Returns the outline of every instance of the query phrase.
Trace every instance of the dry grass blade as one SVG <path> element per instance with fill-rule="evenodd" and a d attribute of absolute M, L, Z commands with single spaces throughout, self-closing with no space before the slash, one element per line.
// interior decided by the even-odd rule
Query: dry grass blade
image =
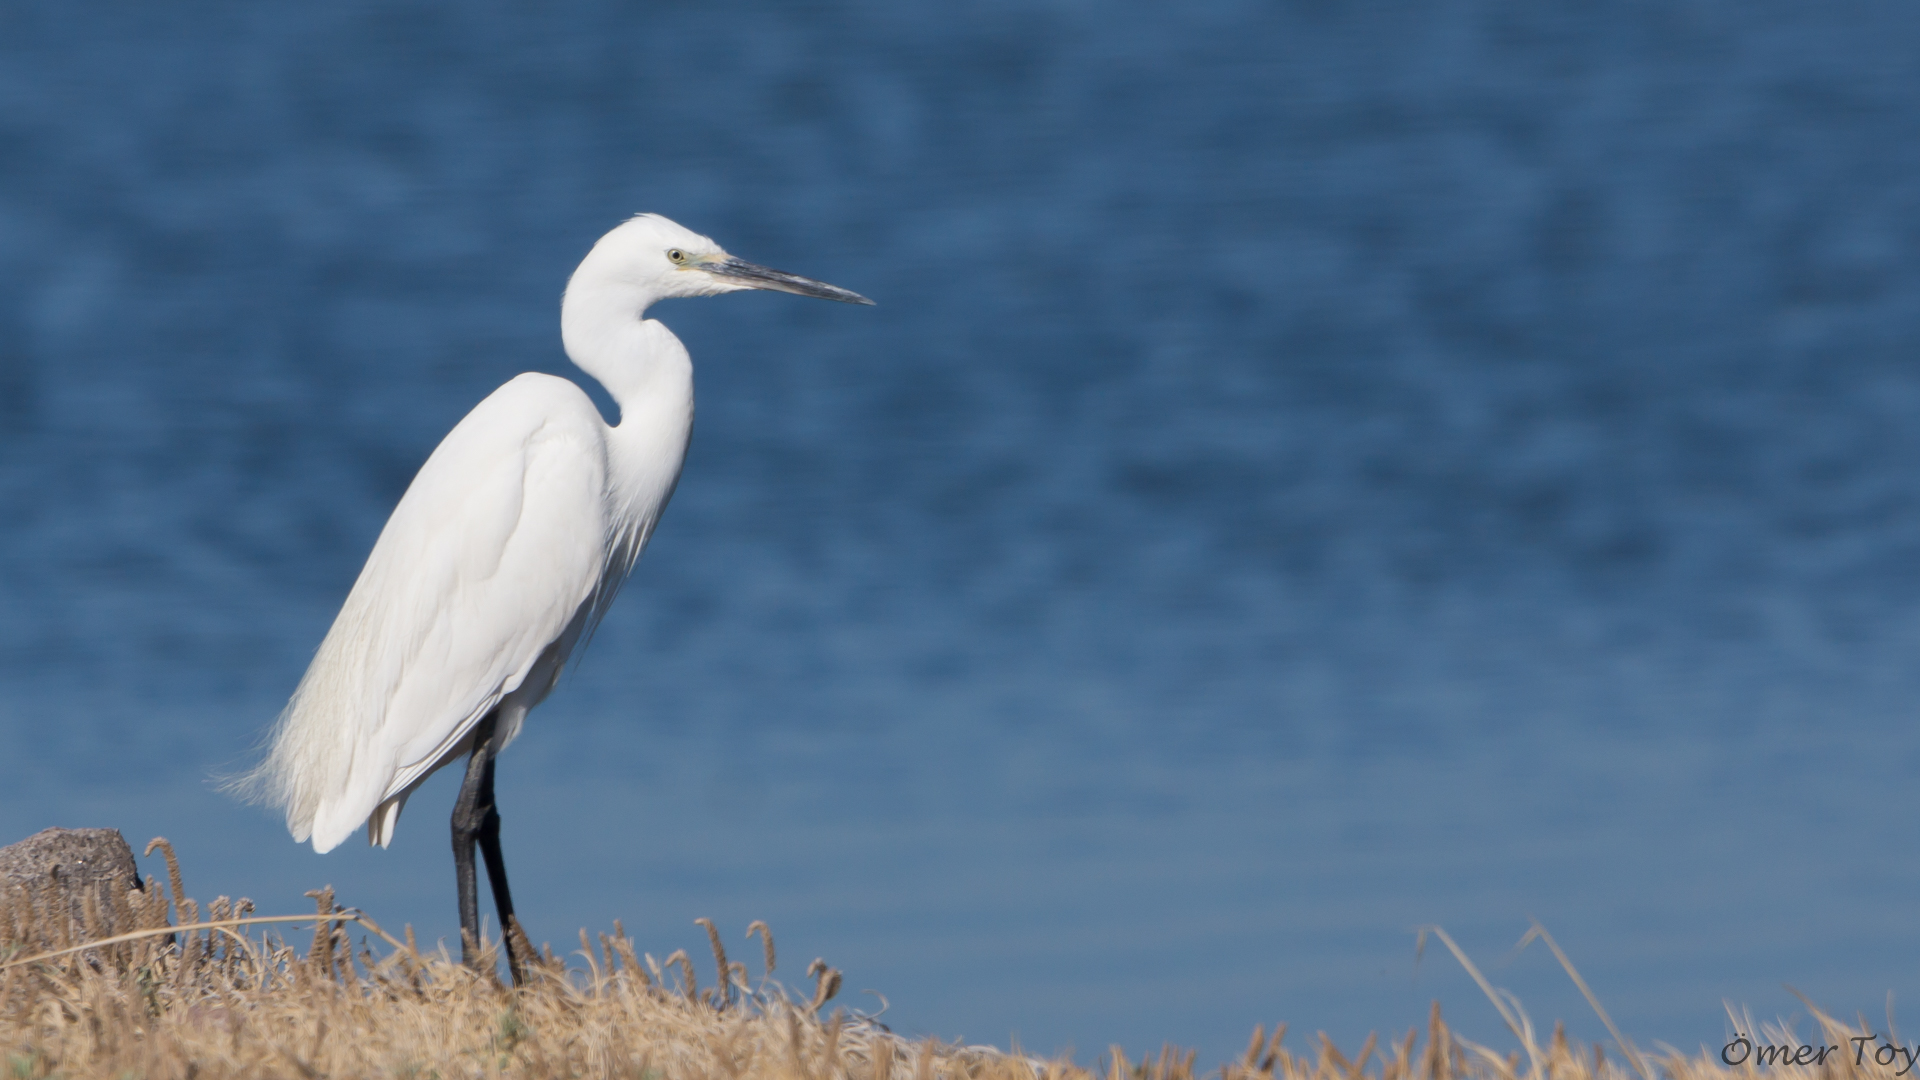
<path fill-rule="evenodd" d="M 1432 1006 L 1429 1019 L 1429 1040 L 1425 1066 L 1426 1075 L 1433 1080 L 1451 1080 L 1453 1073 L 1453 1048 L 1451 1034 L 1442 1017 L 1439 1002 L 1435 1001 Z"/>
<path fill-rule="evenodd" d="M 1248 1047 L 1243 1056 L 1240 1068 L 1250 1073 L 1259 1071 L 1257 1065 L 1262 1051 L 1265 1045 L 1265 1031 L 1263 1025 L 1255 1025 Z"/>
<path fill-rule="evenodd" d="M 815 995 L 809 1007 L 809 1011 L 816 1011 L 837 994 L 842 984 L 842 972 L 827 966 L 822 958 L 816 958 L 809 967 L 808 974 L 816 979 L 816 990 Z"/>
<path fill-rule="evenodd" d="M 177 857 L 170 843 L 163 837 L 155 837 L 148 842 L 142 856 L 150 856 L 156 848 L 161 850 L 168 868 L 169 882 L 171 887 L 176 920 L 182 923 L 193 921 L 185 917 L 180 905 L 183 897 L 183 880 Z"/>
<path fill-rule="evenodd" d="M 1132 1060 L 1116 1045 L 1097 1073 L 1063 1058 L 1045 1062 L 992 1048 L 903 1039 L 864 1014 L 842 1010 L 820 1015 L 842 980 L 822 959 L 809 967 L 814 992 L 797 998 L 769 979 L 722 1013 L 701 997 L 684 950 L 668 958 L 685 977 L 670 993 L 650 955 L 643 966 L 622 926 L 595 951 L 583 931 L 584 972 L 529 953 L 531 980 L 518 988 L 460 964 L 444 947 L 422 954 L 412 936 L 398 942 L 359 913 L 334 909 L 328 893 L 318 890 L 314 915 L 251 916 L 248 903 L 213 902 L 207 920 L 168 925 L 169 899 L 156 882 L 148 893 L 128 894 L 126 934 L 51 947 L 76 933 L 91 935 L 104 925 L 105 910 L 82 914 L 16 888 L 0 898 L 0 1037 L 0 1076 L 102 1080 L 129 1076 L 202 1080 L 268 1077 L 603 1077 L 627 1080 L 913 1080 L 1197 1080 L 1195 1053 L 1169 1045 Z M 1255 1030 L 1242 1055 L 1213 1074 L 1221 1080 L 1646 1080 L 1625 1062 L 1574 1044 L 1559 1027 L 1523 1079 L 1520 1056 L 1473 1044 L 1448 1029 L 1436 1004 L 1425 1029 L 1393 1044 L 1370 1037 L 1351 1058 L 1323 1036 L 1309 1054 L 1283 1050 L 1284 1025 Z M 1670 1050 L 1647 1069 L 1670 1080 L 1755 1080 L 1758 1055 L 1730 1069 L 1709 1052 L 1692 1059 Z M 1892 1070 L 1856 1067 L 1851 1052 L 1805 1068 L 1764 1059 L 1767 1080 L 1888 1080 Z M 273 936 L 249 937 L 246 927 L 310 922 L 318 927 L 305 957 Z M 1736 1029 L 1776 1051 L 1795 1040 L 1789 1028 L 1732 1014 Z M 1808 1003 L 1829 1045 L 1878 1036 L 1839 1023 Z M 1532 1030 L 1516 999 L 1498 990 L 1489 996 L 1531 1045 Z M 345 928 L 356 923 L 393 950 L 382 958 L 364 939 L 357 953 Z M 726 978 L 745 982 L 740 965 L 726 961 Z M 178 894 L 179 912 L 200 910 Z"/>
<path fill-rule="evenodd" d="M 1321 1044 L 1321 1053 L 1323 1062 L 1333 1065 L 1331 1070 L 1326 1070 L 1323 1065 L 1322 1071 L 1329 1071 L 1348 1080 L 1359 1080 L 1363 1075 L 1363 1068 L 1366 1057 L 1371 1055 L 1375 1039 L 1371 1034 L 1363 1049 L 1363 1055 L 1360 1059 L 1350 1060 L 1338 1050 L 1330 1037 L 1322 1032 L 1319 1036 Z"/>
<path fill-rule="evenodd" d="M 510 975 L 516 985 L 523 985 L 529 977 L 529 968 L 530 958 L 534 955 L 531 944 L 522 927 L 517 916 L 509 916 L 508 923 L 503 929 L 503 943 L 507 944 Z"/>
<path fill-rule="evenodd" d="M 934 1080 L 934 1063 L 941 1047 L 938 1039 L 930 1038 L 923 1042 L 915 1063 L 914 1080 Z"/>
<path fill-rule="evenodd" d="M 824 1036 L 824 1072 L 829 1077 L 835 1077 L 843 1074 L 840 1061 L 842 1028 L 845 1018 L 843 1010 L 836 1009 L 827 1026 Z"/>
<path fill-rule="evenodd" d="M 1352 1080 L 1362 1080 L 1367 1062 L 1371 1059 L 1377 1047 L 1377 1033 L 1369 1033 L 1360 1052 L 1355 1058 L 1349 1073 Z"/>
<path fill-rule="evenodd" d="M 183 926 L 165 925 L 132 932 L 36 955 L 7 960 L 0 964 L 0 970 L 51 960 L 90 949 L 187 931 L 222 929 L 259 924 L 302 923 L 314 921 L 315 915 L 290 915 L 286 916 L 260 916 L 194 923 Z M 397 948 L 409 948 L 408 944 L 395 940 L 364 914 L 348 909 L 325 917 L 328 922 L 350 921 L 362 926 Z"/>
<path fill-rule="evenodd" d="M 1531 927 L 1515 947 L 1515 952 L 1521 951 L 1536 939 L 1544 942 L 1600 1019 L 1616 1043 L 1635 1065 L 1643 1080 L 1654 1080 L 1654 1076 L 1635 1046 L 1622 1034 L 1581 975 L 1554 939 L 1537 920 L 1531 920 Z"/>
<path fill-rule="evenodd" d="M 1287 1023 L 1277 1023 L 1274 1028 L 1268 1041 L 1267 1049 L 1261 1060 L 1258 1071 L 1264 1075 L 1271 1076 L 1281 1053 L 1280 1045 L 1288 1028 Z"/>
<path fill-rule="evenodd" d="M 723 1009 L 732 1003 L 732 970 L 719 933 L 712 920 L 704 916 L 694 920 L 695 924 L 703 927 L 707 933 L 716 964 L 718 983 L 714 992 L 712 1002 L 715 1008 Z"/>
<path fill-rule="evenodd" d="M 757 933 L 762 937 L 764 957 L 765 976 L 771 976 L 775 968 L 776 955 L 774 941 L 769 927 L 763 921 L 753 920 L 747 929 L 746 935 L 749 939 Z"/>
<path fill-rule="evenodd" d="M 643 987 L 651 988 L 655 982 L 649 973 L 648 967 L 642 965 L 636 957 L 632 944 L 619 920 L 614 920 L 615 929 L 614 944 L 621 958 L 623 970 L 633 971 Z"/>
<path fill-rule="evenodd" d="M 1522 1020 L 1514 1014 L 1509 1005 L 1464 952 L 1442 928 L 1436 925 L 1429 925 L 1418 928 L 1416 946 L 1416 960 L 1423 949 L 1426 937 L 1430 934 L 1442 941 L 1462 967 L 1466 970 L 1498 1012 L 1514 1036 L 1524 1040 Z"/>
<path fill-rule="evenodd" d="M 320 890 L 307 891 L 305 895 L 316 902 L 315 934 L 310 956 L 316 974 L 329 979 L 333 978 L 333 925 L 324 918 L 332 914 L 335 908 L 333 888 L 329 885 Z"/>
<path fill-rule="evenodd" d="M 579 954 L 585 959 L 589 966 L 590 985 L 598 985 L 605 977 L 601 963 L 597 960 L 596 955 L 586 929 L 582 927 L 579 931 L 579 940 L 581 947 Z"/>
<path fill-rule="evenodd" d="M 690 959 L 684 950 L 676 950 L 664 960 L 665 966 L 670 967 L 677 962 L 681 968 L 683 979 L 683 995 L 688 1002 L 698 1001 L 698 990 L 695 974 Z"/>

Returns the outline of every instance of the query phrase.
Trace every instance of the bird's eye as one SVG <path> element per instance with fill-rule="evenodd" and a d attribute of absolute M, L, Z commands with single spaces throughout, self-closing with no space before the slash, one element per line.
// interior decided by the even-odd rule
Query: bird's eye
<path fill-rule="evenodd" d="M 683 250 L 676 248 L 668 249 L 666 254 L 670 261 L 677 265 L 682 265 L 686 263 L 688 258 L 687 254 Z"/>

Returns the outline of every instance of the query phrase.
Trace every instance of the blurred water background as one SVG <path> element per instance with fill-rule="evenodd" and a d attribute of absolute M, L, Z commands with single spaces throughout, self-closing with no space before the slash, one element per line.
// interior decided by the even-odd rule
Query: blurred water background
<path fill-rule="evenodd" d="M 572 373 L 557 343 L 559 290 L 588 245 L 630 212 L 663 211 L 747 257 L 870 293 L 875 310 L 756 294 L 656 308 L 694 352 L 701 404 L 688 471 L 651 551 L 590 650 L 502 763 L 505 843 L 524 920 L 558 948 L 618 917 L 653 954 L 704 947 L 693 917 L 773 924 L 791 977 L 821 954 L 900 1031 L 1092 1054 L 1184 1042 L 1215 1063 L 1276 1018 L 1343 1041 L 1415 1025 L 1435 998 L 1469 1037 L 1511 1046 L 1491 1008 L 1444 953 L 1415 962 L 1414 926 L 1444 924 L 1543 1020 L 1605 1036 L 1542 951 L 1500 959 L 1535 916 L 1556 933 L 1629 1034 L 1693 1049 L 1725 1038 L 1724 998 L 1768 1016 L 1801 1012 L 1784 983 L 1837 1012 L 1879 1018 L 1916 991 L 1920 629 L 1920 7 L 1746 3 L 782 2 L 704 3 L 18 3 L 0 14 L 0 841 L 56 824 L 169 835 L 184 855 L 189 892 L 297 912 L 322 882 L 387 924 L 454 933 L 445 774 L 413 801 L 393 849 L 315 855 L 206 779 L 238 765 L 292 688 L 411 472 L 468 407 L 520 370 Z"/>

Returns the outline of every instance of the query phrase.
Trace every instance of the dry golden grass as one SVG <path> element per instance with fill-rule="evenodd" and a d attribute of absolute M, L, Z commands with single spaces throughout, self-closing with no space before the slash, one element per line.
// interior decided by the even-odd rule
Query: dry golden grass
<path fill-rule="evenodd" d="M 772 934 L 757 921 L 764 963 L 759 981 L 725 955 L 718 929 L 704 920 L 722 978 L 702 991 L 691 959 L 679 951 L 662 962 L 639 956 L 621 930 L 591 942 L 583 929 L 576 966 L 544 949 L 518 989 L 463 966 L 442 951 L 423 951 L 335 904 L 330 890 L 317 891 L 315 916 L 251 917 L 249 903 L 215 899 L 202 921 L 197 903 L 184 897 L 173 852 L 160 841 L 169 862 L 171 894 L 156 880 L 116 901 L 110 917 L 89 900 L 77 915 L 51 895 L 0 895 L 0 1078 L 401 1077 L 628 1077 L 650 1080 L 1195 1080 L 1196 1055 L 1171 1048 L 1134 1062 L 1117 1046 L 1090 1069 L 1066 1060 L 1044 1062 L 991 1048 L 902 1039 L 871 1018 L 828 1007 L 840 975 L 816 959 L 809 993 L 793 994 L 772 979 L 776 958 Z M 1304 1054 L 1281 1046 L 1285 1028 L 1256 1029 L 1244 1058 L 1208 1071 L 1222 1080 L 1654 1080 L 1653 1072 L 1679 1080 L 1753 1080 L 1758 1072 L 1670 1052 L 1656 1061 L 1623 1063 L 1570 1043 L 1560 1029 L 1541 1047 L 1518 1004 L 1487 985 L 1463 953 L 1454 950 L 1507 1018 L 1526 1051 L 1504 1056 L 1452 1034 L 1435 1006 L 1426 1025 L 1382 1046 L 1372 1037 L 1352 1056 L 1321 1035 Z M 1828 1042 L 1850 1047 L 1819 1065 L 1769 1068 L 1784 1080 L 1893 1075 L 1894 1067 L 1855 1067 L 1848 1038 L 1861 1034 L 1815 1012 Z M 314 923 L 316 933 L 305 955 L 273 935 L 255 936 L 251 927 L 298 921 Z M 386 943 L 379 952 L 350 946 L 352 926 Z M 108 937 L 106 926 L 133 930 Z M 1777 1043 L 1791 1034 L 1768 1029 Z"/>

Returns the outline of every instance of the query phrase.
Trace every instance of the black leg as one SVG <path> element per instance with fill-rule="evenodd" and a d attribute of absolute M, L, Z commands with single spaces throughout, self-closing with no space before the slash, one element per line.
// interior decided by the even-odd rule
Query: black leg
<path fill-rule="evenodd" d="M 496 716 L 490 712 L 475 728 L 473 747 L 451 820 L 463 946 L 463 963 L 478 965 L 480 934 L 477 899 L 477 883 L 473 856 L 476 840 L 482 848 L 501 921 L 501 934 L 507 948 L 510 969 L 517 984 L 521 977 L 520 964 L 511 935 L 513 910 L 498 839 L 499 820 L 493 792 Z"/>
<path fill-rule="evenodd" d="M 500 932 L 506 949 L 510 971 L 516 986 L 523 982 L 522 957 L 518 955 L 515 934 L 518 928 L 499 840 L 500 818 L 493 795 L 494 757 L 490 753 L 482 779 L 482 802 L 486 809 L 476 838 L 484 858 L 499 920 Z"/>

